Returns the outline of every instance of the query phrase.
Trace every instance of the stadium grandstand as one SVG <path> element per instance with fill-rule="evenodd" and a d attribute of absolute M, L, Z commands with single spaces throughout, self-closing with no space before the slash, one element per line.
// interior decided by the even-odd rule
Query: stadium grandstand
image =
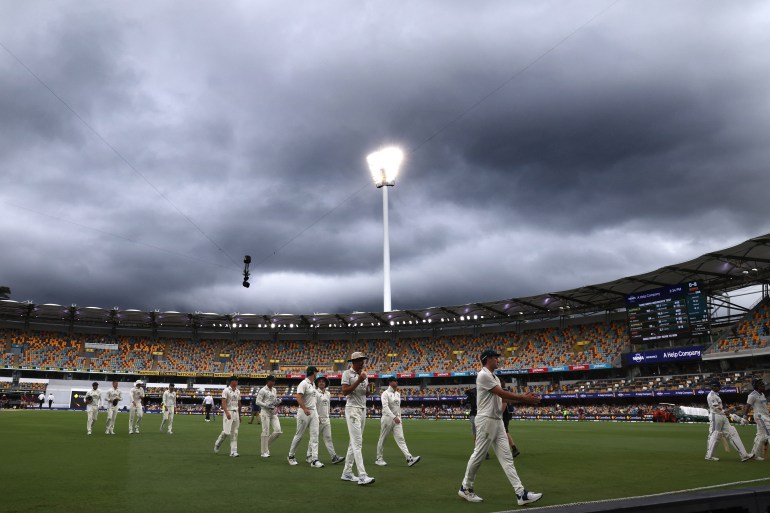
<path fill-rule="evenodd" d="M 543 399 L 542 406 L 522 410 L 535 415 L 586 408 L 598 412 L 648 411 L 661 402 L 687 404 L 701 402 L 705 378 L 717 376 L 723 380 L 728 403 L 747 388 L 752 376 L 770 368 L 770 288 L 770 239 L 768 235 L 685 262 L 640 275 L 566 291 L 481 303 L 389 312 L 299 315 L 189 313 L 108 309 L 21 302 L 8 299 L 0 301 L 0 385 L 9 407 L 25 406 L 53 380 L 147 381 L 151 400 L 159 396 L 165 383 L 174 382 L 180 389 L 181 402 L 195 412 L 205 391 L 220 390 L 228 375 L 240 376 L 244 401 L 268 373 L 278 376 L 278 388 L 289 400 L 307 365 L 314 365 L 330 379 L 330 391 L 340 407 L 339 377 L 353 351 L 364 351 L 369 357 L 367 371 L 377 379 L 371 391 L 374 414 L 380 389 L 393 374 L 399 377 L 406 405 L 421 414 L 464 414 L 465 390 L 473 384 L 480 351 L 493 346 L 502 352 L 500 375 L 509 386 L 539 394 Z M 694 285 L 708 310 L 706 329 L 674 338 L 637 337 L 629 327 L 629 299 L 683 284 Z"/>

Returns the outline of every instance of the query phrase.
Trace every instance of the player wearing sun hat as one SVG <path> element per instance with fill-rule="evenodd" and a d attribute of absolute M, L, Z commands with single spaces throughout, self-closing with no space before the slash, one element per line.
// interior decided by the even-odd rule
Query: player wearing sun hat
<path fill-rule="evenodd" d="M 139 429 L 143 415 L 143 405 L 142 403 L 145 396 L 145 393 L 142 380 L 137 380 L 134 387 L 130 390 L 129 422 L 129 434 L 139 434 Z"/>
<path fill-rule="evenodd" d="M 347 398 L 345 409 L 345 414 L 349 435 L 349 444 L 341 480 L 355 482 L 361 485 L 367 485 L 373 483 L 375 479 L 367 475 L 363 462 L 362 447 L 363 434 L 366 418 L 366 390 L 369 384 L 367 374 L 362 370 L 368 357 L 362 352 L 353 352 L 349 360 L 351 367 L 344 372 L 341 380 L 342 392 Z M 352 467 L 355 462 L 358 474 L 357 479 L 352 472 Z"/>

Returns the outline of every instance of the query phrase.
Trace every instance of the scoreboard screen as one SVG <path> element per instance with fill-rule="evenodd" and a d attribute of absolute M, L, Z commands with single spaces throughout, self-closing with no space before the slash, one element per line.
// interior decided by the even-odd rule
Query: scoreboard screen
<path fill-rule="evenodd" d="M 636 294 L 628 295 L 626 299 L 630 338 L 632 343 L 662 340 L 691 338 L 709 333 L 709 321 L 706 295 L 697 281 L 651 290 Z"/>

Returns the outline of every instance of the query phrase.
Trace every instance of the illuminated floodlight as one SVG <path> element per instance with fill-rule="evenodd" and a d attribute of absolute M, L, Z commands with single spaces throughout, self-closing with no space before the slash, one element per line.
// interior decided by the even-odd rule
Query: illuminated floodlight
<path fill-rule="evenodd" d="M 399 170 L 404 158 L 403 151 L 396 147 L 386 147 L 367 156 L 367 161 L 373 179 L 377 188 L 385 186 L 394 186 Z"/>
<path fill-rule="evenodd" d="M 391 311 L 390 264 L 388 213 L 388 187 L 393 187 L 404 157 L 402 150 L 396 147 L 386 147 L 367 156 L 367 162 L 373 179 L 377 188 L 381 188 L 383 192 L 383 277 L 384 284 L 383 291 L 383 308 L 385 312 Z"/>

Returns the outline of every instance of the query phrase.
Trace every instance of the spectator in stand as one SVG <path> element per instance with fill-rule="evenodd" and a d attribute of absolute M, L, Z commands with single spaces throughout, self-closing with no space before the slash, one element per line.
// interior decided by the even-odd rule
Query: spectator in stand
<path fill-rule="evenodd" d="M 322 376 L 316 379 L 317 395 L 317 409 L 319 421 L 319 438 L 323 439 L 324 443 L 331 458 L 331 463 L 336 464 L 344 460 L 344 457 L 337 456 L 333 443 L 331 432 L 330 413 L 330 394 L 327 390 L 328 382 L 327 378 Z"/>
<path fill-rule="evenodd" d="M 277 395 L 277 391 L 274 387 L 275 383 L 275 376 L 269 375 L 266 380 L 266 384 L 257 394 L 256 404 L 261 408 L 260 416 L 262 425 L 261 444 L 261 457 L 266 458 L 270 457 L 270 447 L 275 440 L 282 434 L 279 418 L 276 412 L 277 405 L 280 404 L 280 399 Z"/>
<path fill-rule="evenodd" d="M 85 398 L 87 414 L 87 434 L 92 435 L 92 428 L 97 419 L 101 397 L 101 391 L 98 390 L 98 382 L 92 382 L 92 390 L 87 391 Z"/>
<path fill-rule="evenodd" d="M 381 431 L 377 446 L 377 450 L 375 464 L 382 466 L 387 465 L 383 457 L 383 443 L 388 434 L 392 432 L 397 445 L 406 459 L 408 466 L 412 466 L 421 460 L 421 456 L 413 456 L 409 451 L 404 439 L 400 405 L 401 399 L 398 390 L 398 382 L 395 376 L 389 380 L 389 387 L 381 395 L 382 412 L 381 423 Z"/>
<path fill-rule="evenodd" d="M 494 350 L 488 349 L 481 353 L 480 360 L 483 366 L 476 379 L 477 399 L 477 436 L 474 450 L 469 460 L 458 495 L 469 502 L 482 502 L 483 499 L 475 494 L 473 488 L 477 472 L 487 451 L 494 444 L 495 452 L 502 467 L 517 496 L 517 501 L 520 506 L 535 502 L 541 498 L 542 494 L 529 491 L 522 484 L 516 471 L 502 420 L 503 401 L 522 402 L 529 404 L 537 404 L 540 399 L 529 393 L 521 395 L 504 390 L 499 379 L 493 372 L 498 368 L 500 353 Z"/>

